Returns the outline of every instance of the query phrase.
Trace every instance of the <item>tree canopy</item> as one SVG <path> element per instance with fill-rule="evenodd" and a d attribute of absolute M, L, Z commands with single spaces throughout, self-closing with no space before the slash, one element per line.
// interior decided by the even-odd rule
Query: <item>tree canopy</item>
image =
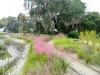
<path fill-rule="evenodd" d="M 6 18 L 2 18 L 0 21 L 1 24 L 5 26 L 8 24 L 8 19 Z"/>
<path fill-rule="evenodd" d="M 85 15 L 85 16 L 81 24 L 80 25 L 80 29 L 81 31 L 90 30 L 90 31 L 93 30 L 97 30 L 95 31 L 100 32 L 100 14 L 97 12 L 87 12 Z"/>
<path fill-rule="evenodd" d="M 71 30 L 69 30 L 70 28 L 73 29 L 74 27 L 74 25 L 79 24 L 81 22 L 83 15 L 84 17 L 85 11 L 85 7 L 86 9 L 85 3 L 84 3 L 79 0 L 24 0 L 24 5 L 26 9 L 28 8 L 30 9 L 30 13 L 29 11 L 31 18 L 31 19 L 34 25 L 35 29 L 38 28 L 42 28 L 37 31 L 44 32 L 49 33 L 49 32 L 53 33 L 54 31 L 54 29 L 56 29 L 60 32 L 64 32 L 65 33 Z"/>

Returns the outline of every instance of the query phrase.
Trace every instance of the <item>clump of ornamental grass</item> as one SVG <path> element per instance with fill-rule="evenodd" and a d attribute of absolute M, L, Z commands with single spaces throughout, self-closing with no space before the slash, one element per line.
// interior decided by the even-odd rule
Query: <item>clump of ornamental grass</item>
<path fill-rule="evenodd" d="M 48 55 L 52 55 L 53 53 L 52 49 L 53 51 L 53 45 L 48 44 L 44 42 L 46 40 L 50 37 L 46 36 L 41 36 L 43 37 L 38 37 L 34 39 L 34 44 L 33 49 L 34 47 L 35 52 L 39 54 L 44 53 Z"/>
<path fill-rule="evenodd" d="M 7 49 L 5 45 L 0 44 L 0 52 L 2 50 L 6 50 Z"/>
<path fill-rule="evenodd" d="M 4 42 L 4 44 L 9 45 L 11 44 L 11 40 L 10 39 L 6 39 Z"/>

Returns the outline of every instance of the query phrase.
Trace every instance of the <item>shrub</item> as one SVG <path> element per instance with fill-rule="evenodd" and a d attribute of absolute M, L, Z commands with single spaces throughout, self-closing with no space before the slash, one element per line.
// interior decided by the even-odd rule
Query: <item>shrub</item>
<path fill-rule="evenodd" d="M 71 32 L 66 35 L 70 38 L 74 38 L 78 39 L 79 37 L 79 32 Z"/>
<path fill-rule="evenodd" d="M 0 52 L 2 50 L 6 50 L 7 49 L 5 45 L 1 45 L 0 43 Z"/>
<path fill-rule="evenodd" d="M 11 44 L 11 40 L 10 39 L 6 39 L 4 42 L 4 44 L 9 45 Z"/>

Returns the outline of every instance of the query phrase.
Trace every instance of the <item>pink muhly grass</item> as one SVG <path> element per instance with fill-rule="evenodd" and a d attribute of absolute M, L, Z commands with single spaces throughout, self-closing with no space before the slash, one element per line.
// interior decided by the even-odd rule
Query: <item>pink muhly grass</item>
<path fill-rule="evenodd" d="M 44 53 L 48 55 L 49 56 L 51 56 L 53 53 L 52 49 L 53 51 L 53 45 L 48 44 L 44 42 L 44 41 L 50 37 L 46 36 L 40 36 L 42 37 L 38 37 L 34 39 L 34 44 L 33 48 L 35 49 L 35 52 L 39 54 Z"/>

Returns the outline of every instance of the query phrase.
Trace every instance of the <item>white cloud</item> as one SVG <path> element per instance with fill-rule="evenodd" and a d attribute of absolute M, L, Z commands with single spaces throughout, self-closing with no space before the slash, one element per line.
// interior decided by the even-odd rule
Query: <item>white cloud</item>
<path fill-rule="evenodd" d="M 96 11 L 100 13 L 100 0 L 80 0 L 86 3 L 87 5 L 87 11 Z"/>
<path fill-rule="evenodd" d="M 20 13 L 24 13 L 24 7 L 23 6 L 24 0 L 0 0 L 0 18 L 5 17 L 12 16 L 16 16 Z"/>

